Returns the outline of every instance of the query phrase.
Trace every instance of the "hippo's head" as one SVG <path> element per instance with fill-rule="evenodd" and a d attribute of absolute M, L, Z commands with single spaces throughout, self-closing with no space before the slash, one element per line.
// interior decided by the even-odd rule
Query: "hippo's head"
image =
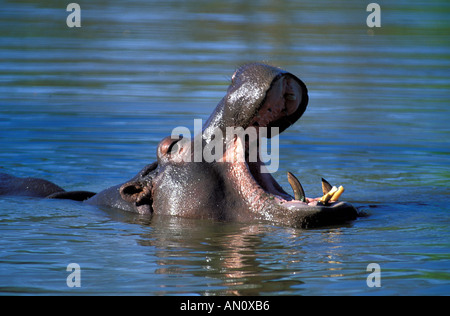
<path fill-rule="evenodd" d="M 355 219 L 357 214 L 355 208 L 348 203 L 342 202 L 322 203 L 317 199 L 295 198 L 285 192 L 270 174 L 264 172 L 264 165 L 259 156 L 252 160 L 249 151 L 253 144 L 245 137 L 226 137 L 228 128 L 241 128 L 245 130 L 254 130 L 258 137 L 264 128 L 269 138 L 280 133 L 296 122 L 305 111 L 308 101 L 307 87 L 299 78 L 278 68 L 262 64 L 253 63 L 241 67 L 233 74 L 231 83 L 224 98 L 220 102 L 204 125 L 201 133 L 193 139 L 167 137 L 160 142 L 157 151 L 158 161 L 142 171 L 133 179 L 120 187 L 120 195 L 123 200 L 135 206 L 135 210 L 141 213 L 167 214 L 195 218 L 207 218 L 242 221 L 265 220 L 295 227 L 309 227 L 336 224 Z M 198 159 L 194 153 L 199 150 L 209 149 L 217 159 L 212 161 L 204 158 Z"/>

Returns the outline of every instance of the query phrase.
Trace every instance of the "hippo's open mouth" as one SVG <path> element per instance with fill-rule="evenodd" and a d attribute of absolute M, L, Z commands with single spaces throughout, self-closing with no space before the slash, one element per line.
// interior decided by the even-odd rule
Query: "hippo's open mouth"
<path fill-rule="evenodd" d="M 324 205 L 320 200 L 322 198 L 308 198 L 304 195 L 300 198 L 296 195 L 295 197 L 288 194 L 274 178 L 269 172 L 263 172 L 266 167 L 259 154 L 256 155 L 257 159 L 256 161 L 249 159 L 250 155 L 249 150 L 251 146 L 248 140 L 244 140 L 239 137 L 235 137 L 231 146 L 229 145 L 226 155 L 233 155 L 233 176 L 237 181 L 241 194 L 247 198 L 255 208 L 264 208 L 268 202 L 277 204 L 284 208 L 292 209 L 309 207 L 339 207 L 342 203 L 336 201 L 328 202 Z M 302 105 L 302 98 L 305 94 L 302 90 L 303 88 L 295 78 L 288 75 L 283 75 L 273 81 L 272 85 L 265 98 L 248 125 L 257 129 L 258 135 L 262 127 L 270 128 L 277 127 L 281 132 L 297 121 L 296 113 L 300 111 L 303 113 L 304 109 L 299 109 Z M 302 191 L 301 185 L 298 183 Z"/>
<path fill-rule="evenodd" d="M 321 197 L 311 198 L 304 196 L 301 198 L 297 198 L 286 192 L 274 178 L 271 173 L 265 172 L 261 172 L 266 168 L 264 162 L 259 159 L 255 162 L 250 162 L 246 159 L 242 166 L 239 167 L 242 173 L 240 178 L 243 184 L 241 187 L 243 193 L 248 196 L 257 193 L 256 196 L 264 197 L 268 195 L 270 199 L 277 202 L 285 207 L 326 206 L 332 207 L 340 203 L 336 201 L 329 201 L 325 204 L 321 202 Z M 233 149 L 238 160 L 247 156 L 244 152 L 244 147 L 240 139 L 236 138 Z"/>
<path fill-rule="evenodd" d="M 266 167 L 263 161 L 259 157 L 255 163 L 248 160 L 248 145 L 244 146 L 240 137 L 235 137 L 233 144 L 227 153 L 228 154 L 232 153 L 234 157 L 233 169 L 233 176 L 237 181 L 241 194 L 247 197 L 254 206 L 268 201 L 276 202 L 284 207 L 292 208 L 310 206 L 324 206 L 320 201 L 320 197 L 316 198 L 309 198 L 305 197 L 304 200 L 297 199 L 286 192 L 270 173 L 263 172 Z M 332 207 L 340 202 L 330 202 L 326 205 Z"/>

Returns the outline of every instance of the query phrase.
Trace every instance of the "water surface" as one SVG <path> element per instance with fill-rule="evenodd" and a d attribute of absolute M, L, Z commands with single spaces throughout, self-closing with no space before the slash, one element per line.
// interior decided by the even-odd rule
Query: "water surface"
<path fill-rule="evenodd" d="M 82 28 L 67 28 L 65 5 L 57 1 L 3 1 L 0 20 L 0 172 L 49 179 L 69 190 L 99 190 L 126 181 L 155 159 L 156 145 L 178 125 L 193 129 L 193 118 L 206 119 L 224 94 L 232 74 L 239 65 L 251 61 L 266 61 L 298 75 L 309 87 L 310 103 L 302 119 L 280 136 L 280 168 L 274 176 L 288 190 L 285 172 L 292 171 L 300 178 L 308 196 L 320 196 L 320 177 L 347 188 L 344 197 L 368 216 L 342 226 L 302 231 L 263 223 L 246 224 L 188 220 L 176 218 L 143 218 L 117 211 L 84 206 L 77 202 L 11 197 L 0 198 L 0 293 L 15 294 L 273 295 L 450 295 L 449 194 L 450 167 L 449 129 L 450 48 L 448 42 L 450 5 L 445 1 L 398 1 L 382 3 L 382 28 L 369 29 L 366 24 L 366 3 L 359 1 L 188 1 L 132 1 L 81 2 Z M 66 286 L 67 264 L 78 263 L 82 270 L 81 288 L 70 288 Z M 368 263 L 381 265 L 381 288 L 369 288 L 366 284 Z"/>

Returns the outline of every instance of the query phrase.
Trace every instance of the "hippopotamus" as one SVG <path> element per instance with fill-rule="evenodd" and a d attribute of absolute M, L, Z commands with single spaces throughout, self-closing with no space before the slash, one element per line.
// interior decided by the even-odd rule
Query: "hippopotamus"
<path fill-rule="evenodd" d="M 152 216 L 166 215 L 190 218 L 245 222 L 262 221 L 293 227 L 306 228 L 340 224 L 353 220 L 358 216 L 354 206 L 347 202 L 337 201 L 323 203 L 319 198 L 306 198 L 300 184 L 294 187 L 295 197 L 288 194 L 264 168 L 265 164 L 258 154 L 250 160 L 250 145 L 249 137 L 225 137 L 227 130 L 231 127 L 239 127 L 245 130 L 252 128 L 258 134 L 265 130 L 267 138 L 276 137 L 299 119 L 305 111 L 308 103 L 308 92 L 305 83 L 294 75 L 277 67 L 259 63 L 252 63 L 239 67 L 233 74 L 226 93 L 202 127 L 200 133 L 191 139 L 178 135 L 167 136 L 158 144 L 156 156 L 158 160 L 146 166 L 130 180 L 97 193 L 86 191 L 66 191 L 52 182 L 37 178 L 19 178 L 5 174 L 0 174 L 0 194 L 18 195 L 77 200 L 90 205 L 106 206 L 140 214 Z M 224 145 L 216 147 L 215 160 L 196 157 L 196 148 L 202 150 L 214 143 Z"/>

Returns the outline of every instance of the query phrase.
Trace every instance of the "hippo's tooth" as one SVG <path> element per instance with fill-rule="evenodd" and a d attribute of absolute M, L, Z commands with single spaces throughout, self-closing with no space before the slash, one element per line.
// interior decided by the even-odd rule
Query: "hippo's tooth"
<path fill-rule="evenodd" d="M 343 185 L 342 187 L 341 185 L 338 189 L 333 195 L 330 200 L 330 202 L 336 202 L 340 196 L 341 196 L 344 191 Z"/>
<path fill-rule="evenodd" d="M 327 194 L 332 188 L 332 186 L 328 181 L 323 178 L 322 179 L 322 187 L 323 195 Z"/>
<path fill-rule="evenodd" d="M 288 100 L 296 100 L 297 98 L 295 94 L 291 94 L 287 93 L 286 95 L 285 93 L 285 98 Z"/>
<path fill-rule="evenodd" d="M 287 175 L 288 181 L 292 188 L 294 193 L 294 196 L 295 200 L 301 200 L 302 202 L 306 202 L 306 199 L 304 191 L 299 181 L 292 173 L 288 172 L 287 171 Z"/>
<path fill-rule="evenodd" d="M 334 186 L 333 185 L 332 189 L 321 198 L 320 201 L 321 202 L 324 204 L 326 204 L 338 190 L 338 188 Z"/>

